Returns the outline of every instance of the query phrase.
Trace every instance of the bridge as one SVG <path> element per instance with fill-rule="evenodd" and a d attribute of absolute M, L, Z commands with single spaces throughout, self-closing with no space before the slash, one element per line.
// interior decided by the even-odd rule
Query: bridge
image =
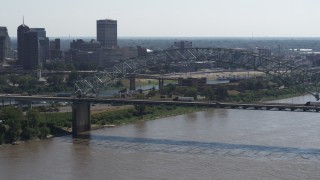
<path fill-rule="evenodd" d="M 97 71 L 76 71 L 58 70 L 42 70 L 41 73 L 43 75 L 54 75 L 52 74 L 61 75 L 68 75 L 72 73 L 73 72 L 75 72 L 79 74 L 88 75 L 97 73 Z M 0 69 L 0 74 L 27 74 L 38 73 L 34 70 L 27 70 L 17 69 L 13 69 L 7 68 L 9 69 Z"/>
<path fill-rule="evenodd" d="M 89 131 L 91 128 L 90 120 L 91 115 L 90 111 L 91 103 L 119 104 L 150 105 L 160 105 L 183 106 L 192 106 L 218 108 L 240 109 L 255 110 L 275 110 L 284 111 L 307 112 L 320 112 L 320 106 L 307 106 L 303 104 L 272 103 L 232 103 L 222 102 L 200 101 L 195 101 L 187 102 L 183 101 L 163 100 L 151 100 L 129 99 L 116 99 L 94 98 L 86 98 L 64 97 L 35 96 L 20 96 L 0 95 L 0 99 L 2 102 L 7 101 L 26 101 L 31 103 L 33 101 L 43 101 L 66 102 L 72 102 L 72 133 L 76 135 L 77 134 L 84 131 Z"/>
<path fill-rule="evenodd" d="M 159 79 L 159 87 L 163 87 L 164 74 L 170 72 L 170 67 L 174 64 L 182 65 L 187 68 L 192 66 L 196 63 L 206 63 L 210 64 L 211 68 L 233 69 L 240 68 L 244 70 L 252 70 L 262 72 L 268 76 L 268 78 L 278 81 L 280 81 L 287 86 L 300 86 L 304 91 L 313 95 L 319 100 L 320 84 L 320 80 L 319 71 L 316 69 L 309 69 L 302 66 L 295 65 L 293 61 L 286 59 L 261 55 L 242 49 L 218 48 L 186 48 L 184 49 L 171 49 L 159 51 L 155 51 L 144 56 L 140 56 L 128 59 L 124 59 L 112 67 L 98 72 L 93 76 L 82 79 L 75 82 L 76 93 L 81 94 L 83 97 L 90 93 L 97 94 L 104 88 L 120 79 L 126 78 L 130 78 L 130 89 L 135 91 L 135 79 L 138 77 L 144 77 L 141 74 L 146 78 Z M 144 74 L 151 69 L 158 70 L 157 75 Z"/>

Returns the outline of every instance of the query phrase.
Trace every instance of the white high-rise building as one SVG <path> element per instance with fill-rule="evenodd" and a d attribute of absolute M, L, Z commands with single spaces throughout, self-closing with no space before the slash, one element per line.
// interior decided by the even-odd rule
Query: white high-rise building
<path fill-rule="evenodd" d="M 3 62 L 7 56 L 9 51 L 11 47 L 11 44 L 7 29 L 6 27 L 0 27 L 0 62 Z"/>

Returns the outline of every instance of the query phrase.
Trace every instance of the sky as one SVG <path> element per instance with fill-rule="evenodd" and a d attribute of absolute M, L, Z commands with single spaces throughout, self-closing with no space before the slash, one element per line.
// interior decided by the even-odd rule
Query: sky
<path fill-rule="evenodd" d="M 1 0 L 0 5 L 0 26 L 7 26 L 10 37 L 16 37 L 17 27 L 22 23 L 23 15 L 25 20 L 25 24 L 31 27 L 41 27 L 46 29 L 48 37 L 96 37 L 96 20 L 101 19 L 113 19 L 118 21 L 118 37 L 320 37 L 320 0 Z"/>

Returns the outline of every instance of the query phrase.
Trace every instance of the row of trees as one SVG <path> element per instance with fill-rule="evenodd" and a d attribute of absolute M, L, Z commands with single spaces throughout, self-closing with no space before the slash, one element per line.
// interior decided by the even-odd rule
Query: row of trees
<path fill-rule="evenodd" d="M 180 87 L 172 84 L 168 84 L 159 90 L 159 93 L 162 95 L 167 95 L 168 97 L 172 97 L 173 94 L 176 95 L 188 97 L 194 97 L 196 100 L 197 96 L 198 95 L 202 95 L 206 97 L 207 99 L 212 100 L 224 100 L 227 96 L 228 95 L 226 86 L 222 85 L 216 86 L 218 87 L 214 89 L 208 86 L 202 92 L 198 93 L 198 91 L 196 87 Z"/>
<path fill-rule="evenodd" d="M 74 85 L 74 81 L 78 79 L 80 77 L 79 76 L 76 72 L 72 72 L 66 80 L 65 81 L 63 75 L 53 75 L 47 78 L 47 82 L 40 82 L 36 77 L 29 75 L 1 75 L 0 78 L 0 93 L 11 94 L 20 94 L 24 92 L 26 92 L 30 94 L 37 94 L 54 92 L 71 91 L 72 91 L 73 85 Z"/>
<path fill-rule="evenodd" d="M 45 123 L 41 123 L 39 113 L 37 110 L 31 110 L 27 111 L 25 115 L 23 113 L 21 109 L 12 106 L 8 106 L 1 109 L 0 114 L 1 119 L 0 122 L 0 144 L 7 143 L 12 143 L 16 142 L 20 140 L 27 140 L 37 138 L 45 138 L 50 133 L 50 129 L 46 125 Z"/>
<path fill-rule="evenodd" d="M 204 96 L 207 100 L 224 101 L 239 101 L 243 102 L 256 101 L 262 100 L 264 98 L 272 97 L 277 98 L 281 96 L 288 95 L 295 95 L 299 93 L 303 93 L 296 88 L 284 89 L 280 89 L 276 87 L 280 86 L 276 83 L 270 81 L 259 79 L 246 79 L 248 80 L 243 80 L 237 83 L 237 85 L 230 85 L 220 84 L 211 86 L 209 85 L 204 88 L 200 93 L 196 87 L 181 87 L 171 84 L 169 84 L 160 89 L 158 93 L 163 96 L 166 95 L 171 98 L 173 94 L 174 95 L 189 97 L 193 97 L 196 99 L 198 95 Z M 154 96 L 156 93 L 152 91 Z"/>

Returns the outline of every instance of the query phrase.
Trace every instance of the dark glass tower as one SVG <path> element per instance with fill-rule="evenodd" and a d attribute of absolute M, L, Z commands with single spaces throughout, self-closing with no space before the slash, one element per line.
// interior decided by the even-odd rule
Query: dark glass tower
<path fill-rule="evenodd" d="M 30 28 L 23 23 L 23 24 L 18 27 L 17 32 L 17 39 L 18 55 L 18 59 L 17 64 L 19 65 L 23 65 L 24 63 L 23 64 L 24 58 L 24 35 L 25 33 L 30 31 Z"/>
<path fill-rule="evenodd" d="M 6 40 L 5 36 L 1 36 L 0 34 L 0 62 L 3 62 L 5 59 L 5 38 Z"/>
<path fill-rule="evenodd" d="M 38 34 L 39 33 L 30 31 L 25 33 L 24 32 L 23 47 L 23 53 L 24 51 L 23 58 L 23 69 L 28 70 L 32 70 L 36 69 L 39 64 L 39 47 Z"/>

